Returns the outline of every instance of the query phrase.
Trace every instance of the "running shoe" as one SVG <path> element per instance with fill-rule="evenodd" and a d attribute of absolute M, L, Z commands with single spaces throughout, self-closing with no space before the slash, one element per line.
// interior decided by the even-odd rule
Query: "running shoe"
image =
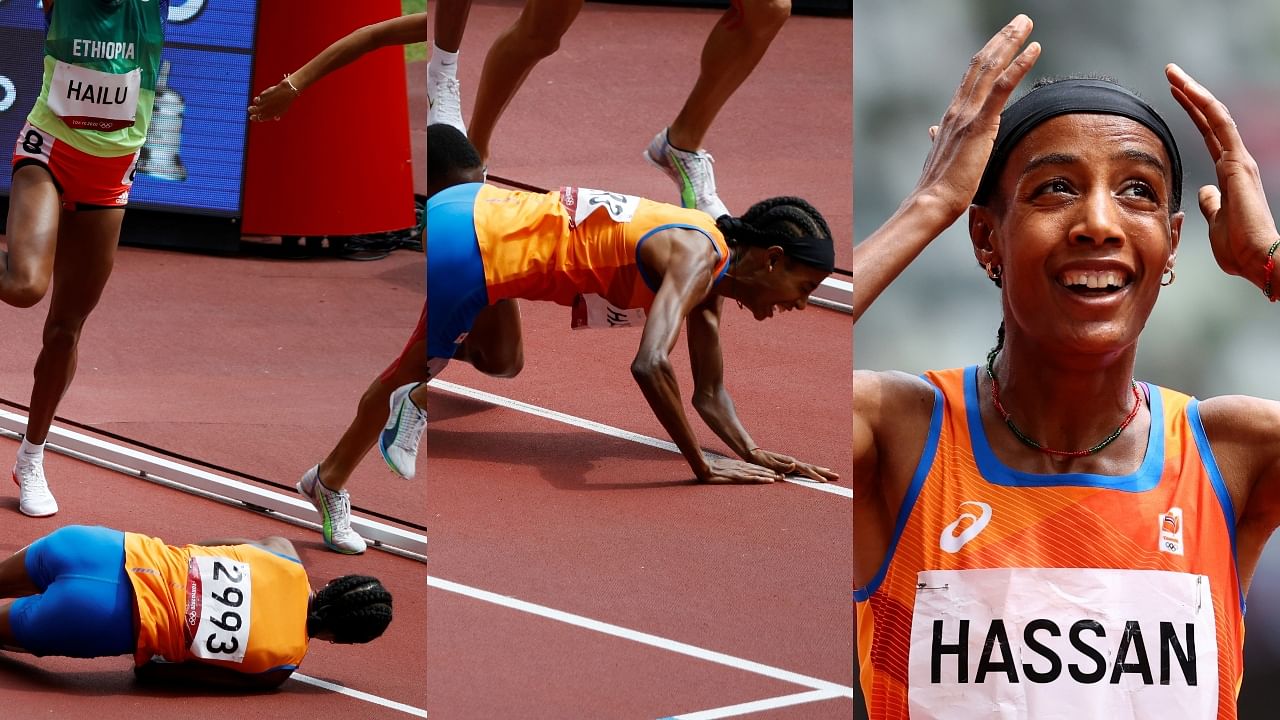
<path fill-rule="evenodd" d="M 390 469 L 398 475 L 407 480 L 413 479 L 416 471 L 416 458 L 421 438 L 427 424 L 427 412 L 416 405 L 410 397 L 410 393 L 417 387 L 418 382 L 399 387 L 390 395 L 390 416 L 380 436 L 378 446 L 383 457 Z"/>
<path fill-rule="evenodd" d="M 43 470 L 42 463 L 19 463 L 14 466 L 12 476 L 13 480 L 20 488 L 20 496 L 19 509 L 23 514 L 33 517 L 44 517 L 54 515 L 58 510 L 57 502 L 49 489 Z"/>
<path fill-rule="evenodd" d="M 714 157 L 704 150 L 691 152 L 675 148 L 668 142 L 668 130 L 664 129 L 656 135 L 644 152 L 646 160 L 669 176 L 679 187 L 682 207 L 702 210 L 714 219 L 730 214 L 727 208 L 717 195 L 713 167 Z"/>
<path fill-rule="evenodd" d="M 322 531 L 325 544 L 331 549 L 344 554 L 362 554 L 367 546 L 366 541 L 350 527 L 351 515 L 351 507 L 348 493 L 344 490 L 336 492 L 325 487 L 318 477 L 318 466 L 314 466 L 304 474 L 296 486 L 299 492 L 313 504 L 322 517 L 323 523 Z"/>
<path fill-rule="evenodd" d="M 433 76 L 429 73 L 428 86 L 428 99 L 429 103 L 428 124 L 434 124 L 441 123 L 450 125 L 456 128 L 465 135 L 466 128 L 462 115 L 460 84 L 456 78 L 444 75 Z"/>

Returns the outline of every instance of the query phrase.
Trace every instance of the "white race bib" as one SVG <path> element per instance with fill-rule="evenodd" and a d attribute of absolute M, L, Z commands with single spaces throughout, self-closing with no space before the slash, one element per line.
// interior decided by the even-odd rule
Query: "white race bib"
<path fill-rule="evenodd" d="M 248 644 L 250 628 L 252 589 L 249 564 L 220 557 L 198 556 L 191 559 L 187 585 L 186 627 L 191 637 L 189 650 L 194 657 L 239 663 L 243 661 Z"/>
<path fill-rule="evenodd" d="M 634 216 L 639 206 L 640 198 L 624 194 L 584 188 L 564 187 L 560 190 L 562 203 L 571 214 L 573 226 L 577 226 L 593 213 L 599 210 L 604 210 L 614 222 L 622 223 L 629 222 Z"/>
<path fill-rule="evenodd" d="M 1101 569 L 1004 568 L 919 572 L 909 659 L 909 703 L 912 718 L 1079 720 L 1096 717 L 1111 720 L 1199 720 L 1216 717 L 1219 700 L 1216 633 L 1209 577 L 1169 571 Z"/>
<path fill-rule="evenodd" d="M 623 309 L 611 304 L 603 297 L 597 294 L 578 294 L 574 299 L 571 315 L 571 329 L 594 328 L 643 327 L 646 320 L 646 312 L 642 309 Z"/>
<path fill-rule="evenodd" d="M 71 128 L 107 131 L 132 126 L 135 122 L 142 71 L 137 68 L 125 74 L 113 74 L 56 61 L 47 99 L 48 107 Z"/>

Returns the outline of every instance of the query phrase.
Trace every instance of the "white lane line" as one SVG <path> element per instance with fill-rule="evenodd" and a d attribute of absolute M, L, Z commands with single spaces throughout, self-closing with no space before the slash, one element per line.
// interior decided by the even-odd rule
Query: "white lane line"
<path fill-rule="evenodd" d="M 428 586 L 529 613 L 575 626 L 760 675 L 799 685 L 827 693 L 832 697 L 852 697 L 853 689 L 838 684 L 665 638 L 491 592 L 428 575 Z"/>
<path fill-rule="evenodd" d="M 815 690 L 806 692 L 754 701 L 728 706 L 672 716 L 660 720 L 714 720 L 733 717 L 785 707 L 833 699 L 840 696 L 821 690 Z"/>
<path fill-rule="evenodd" d="M 652 437 L 556 411 L 445 381 L 431 380 L 430 387 L 461 396 L 592 431 L 612 437 L 629 441 L 679 454 L 679 449 L 673 442 Z M 853 495 L 852 488 L 828 483 L 819 483 L 803 479 L 788 477 L 785 481 L 804 487 L 852 499 Z M 709 453 L 717 458 L 724 456 Z"/>
<path fill-rule="evenodd" d="M 422 718 L 429 718 L 426 710 L 394 701 L 375 695 L 351 689 L 344 686 L 315 678 L 295 672 L 291 675 L 292 679 L 374 704 Z"/>

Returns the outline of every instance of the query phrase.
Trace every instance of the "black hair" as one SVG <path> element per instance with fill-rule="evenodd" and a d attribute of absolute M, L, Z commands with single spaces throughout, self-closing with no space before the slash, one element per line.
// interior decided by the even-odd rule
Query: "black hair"
<path fill-rule="evenodd" d="M 766 199 L 755 204 L 739 219 L 725 214 L 716 220 L 717 226 L 731 246 L 781 247 L 786 255 L 796 261 L 830 272 L 834 269 L 834 251 L 832 235 L 825 218 L 808 202 L 798 197 L 783 196 Z"/>
<path fill-rule="evenodd" d="M 307 634 L 312 637 L 324 631 L 330 632 L 337 643 L 366 643 L 380 636 L 392 620 L 392 598 L 390 592 L 374 577 L 358 575 L 346 575 L 333 580 L 316 592 L 310 604 L 307 620 Z"/>
<path fill-rule="evenodd" d="M 428 188 L 439 188 L 447 185 L 452 174 L 462 171 L 481 168 L 482 162 L 477 151 L 465 135 L 455 127 L 441 123 L 428 125 Z"/>

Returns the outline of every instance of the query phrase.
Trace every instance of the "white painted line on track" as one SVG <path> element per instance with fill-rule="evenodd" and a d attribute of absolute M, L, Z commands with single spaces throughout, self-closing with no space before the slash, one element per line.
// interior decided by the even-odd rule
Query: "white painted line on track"
<path fill-rule="evenodd" d="M 109 441 L 56 426 L 50 428 L 47 447 L 56 452 L 118 472 L 243 509 L 248 508 L 273 518 L 311 529 L 319 529 L 320 516 L 311 503 L 292 493 L 286 494 L 272 488 L 227 477 L 210 471 Z M 427 537 L 420 533 L 353 514 L 352 526 L 376 548 L 422 562 L 426 561 Z M 0 436 L 19 440 L 26 428 L 27 417 L 0 409 Z"/>
<path fill-rule="evenodd" d="M 671 716 L 661 720 L 716 720 L 733 717 L 780 708 L 838 698 L 841 696 L 822 690 L 814 690 L 806 692 L 754 701 L 734 705 Z"/>
<path fill-rule="evenodd" d="M 559 610 L 428 575 L 428 586 L 513 609 L 661 649 L 806 687 L 826 693 L 831 697 L 847 697 L 852 699 L 854 689 L 842 685 L 669 639 Z"/>
<path fill-rule="evenodd" d="M 290 677 L 295 680 L 374 704 L 422 718 L 429 718 L 426 710 L 356 690 L 347 687 L 295 672 Z"/>
<path fill-rule="evenodd" d="M 431 380 L 430 387 L 454 394 L 599 433 L 608 436 L 641 444 L 679 454 L 679 449 L 673 442 L 652 437 L 508 398 L 495 394 L 440 380 Z M 785 482 L 851 499 L 853 495 L 852 488 L 835 484 L 815 482 L 788 476 Z M 724 456 L 709 453 L 717 458 Z"/>

